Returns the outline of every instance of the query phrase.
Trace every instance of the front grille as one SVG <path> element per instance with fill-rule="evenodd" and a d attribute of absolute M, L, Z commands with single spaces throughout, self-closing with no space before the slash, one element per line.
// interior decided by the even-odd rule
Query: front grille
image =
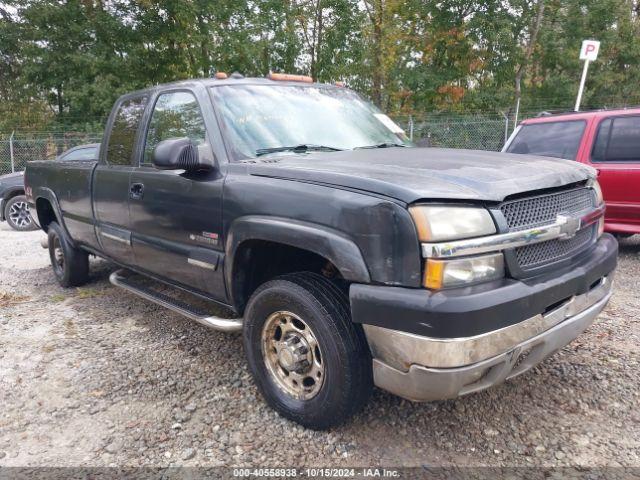
<path fill-rule="evenodd" d="M 530 269 L 560 260 L 580 250 L 591 242 L 594 232 L 594 225 L 580 230 L 573 238 L 566 240 L 553 240 L 516 248 L 516 256 L 518 264 L 522 269 Z"/>
<path fill-rule="evenodd" d="M 558 214 L 563 214 L 572 216 L 590 209 L 595 206 L 595 197 L 592 189 L 580 188 L 571 190 L 506 202 L 502 204 L 501 209 L 507 221 L 510 231 L 518 231 L 554 223 Z"/>
<path fill-rule="evenodd" d="M 519 231 L 555 223 L 559 214 L 575 217 L 583 214 L 595 206 L 595 195 L 592 189 L 584 188 L 577 188 L 553 193 L 509 201 L 502 204 L 500 208 L 511 232 Z M 518 267 L 524 271 L 540 267 L 570 257 L 587 247 L 594 239 L 597 227 L 592 225 L 577 232 L 575 236 L 569 239 L 548 241 L 516 248 L 515 256 Z"/>

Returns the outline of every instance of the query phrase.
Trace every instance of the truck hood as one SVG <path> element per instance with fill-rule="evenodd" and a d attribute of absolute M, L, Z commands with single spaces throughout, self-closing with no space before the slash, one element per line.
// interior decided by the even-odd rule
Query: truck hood
<path fill-rule="evenodd" d="M 450 149 L 396 147 L 381 149 L 366 149 L 335 152 L 315 152 L 304 154 L 285 154 L 252 160 L 249 164 L 249 173 L 255 175 L 294 180 L 359 190 L 390 197 L 409 203 L 424 199 L 452 199 L 500 202 L 510 195 L 535 190 L 561 186 L 582 181 L 595 176 L 593 169 L 572 161 L 542 157 L 494 152 Z"/>

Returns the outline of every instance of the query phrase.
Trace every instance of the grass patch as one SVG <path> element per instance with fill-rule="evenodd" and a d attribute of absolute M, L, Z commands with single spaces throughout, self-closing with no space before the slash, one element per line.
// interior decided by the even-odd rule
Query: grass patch
<path fill-rule="evenodd" d="M 77 298 L 84 299 L 96 297 L 104 294 L 103 293 L 103 292 L 99 290 L 92 288 L 77 288 L 76 290 L 77 294 Z"/>
<path fill-rule="evenodd" d="M 29 297 L 6 292 L 0 292 L 0 307 L 6 307 L 20 303 L 21 303 L 29 299 Z"/>
<path fill-rule="evenodd" d="M 53 302 L 60 302 L 64 301 L 67 297 L 63 294 L 62 294 L 51 295 L 50 300 Z"/>
<path fill-rule="evenodd" d="M 76 336 L 77 333 L 77 329 L 75 323 L 70 319 L 65 319 L 64 322 L 65 334 L 68 336 Z"/>

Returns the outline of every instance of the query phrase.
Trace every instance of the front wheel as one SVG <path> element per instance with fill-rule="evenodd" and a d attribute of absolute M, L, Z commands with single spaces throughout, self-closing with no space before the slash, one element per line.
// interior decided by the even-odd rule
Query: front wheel
<path fill-rule="evenodd" d="M 18 195 L 9 200 L 6 205 L 4 215 L 9 226 L 18 231 L 27 231 L 34 230 L 38 228 L 33 221 L 29 210 L 29 206 L 26 197 L 23 195 Z"/>
<path fill-rule="evenodd" d="M 372 390 L 372 368 L 371 357 L 362 328 L 351 321 L 347 296 L 335 285 L 320 275 L 306 272 L 286 275 L 264 283 L 250 298 L 245 314 L 244 343 L 249 366 L 257 385 L 269 405 L 285 417 L 311 429 L 325 429 L 344 422 L 365 404 Z"/>
<path fill-rule="evenodd" d="M 48 227 L 48 245 L 51 262 L 54 274 L 60 285 L 65 288 L 79 286 L 87 282 L 89 275 L 89 269 L 88 254 L 84 251 L 73 247 L 67 239 L 62 227 L 56 222 L 52 222 Z"/>

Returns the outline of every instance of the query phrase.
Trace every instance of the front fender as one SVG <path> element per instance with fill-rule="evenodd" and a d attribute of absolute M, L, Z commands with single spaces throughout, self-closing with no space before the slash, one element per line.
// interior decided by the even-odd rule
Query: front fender
<path fill-rule="evenodd" d="M 370 275 L 360 250 L 352 240 L 342 233 L 324 226 L 277 217 L 265 216 L 245 216 L 237 219 L 232 223 L 227 237 L 226 246 L 225 274 L 227 285 L 232 285 L 235 252 L 242 243 L 249 240 L 262 240 L 286 245 L 310 251 L 323 257 L 332 262 L 346 280 L 361 283 L 371 283 Z"/>

